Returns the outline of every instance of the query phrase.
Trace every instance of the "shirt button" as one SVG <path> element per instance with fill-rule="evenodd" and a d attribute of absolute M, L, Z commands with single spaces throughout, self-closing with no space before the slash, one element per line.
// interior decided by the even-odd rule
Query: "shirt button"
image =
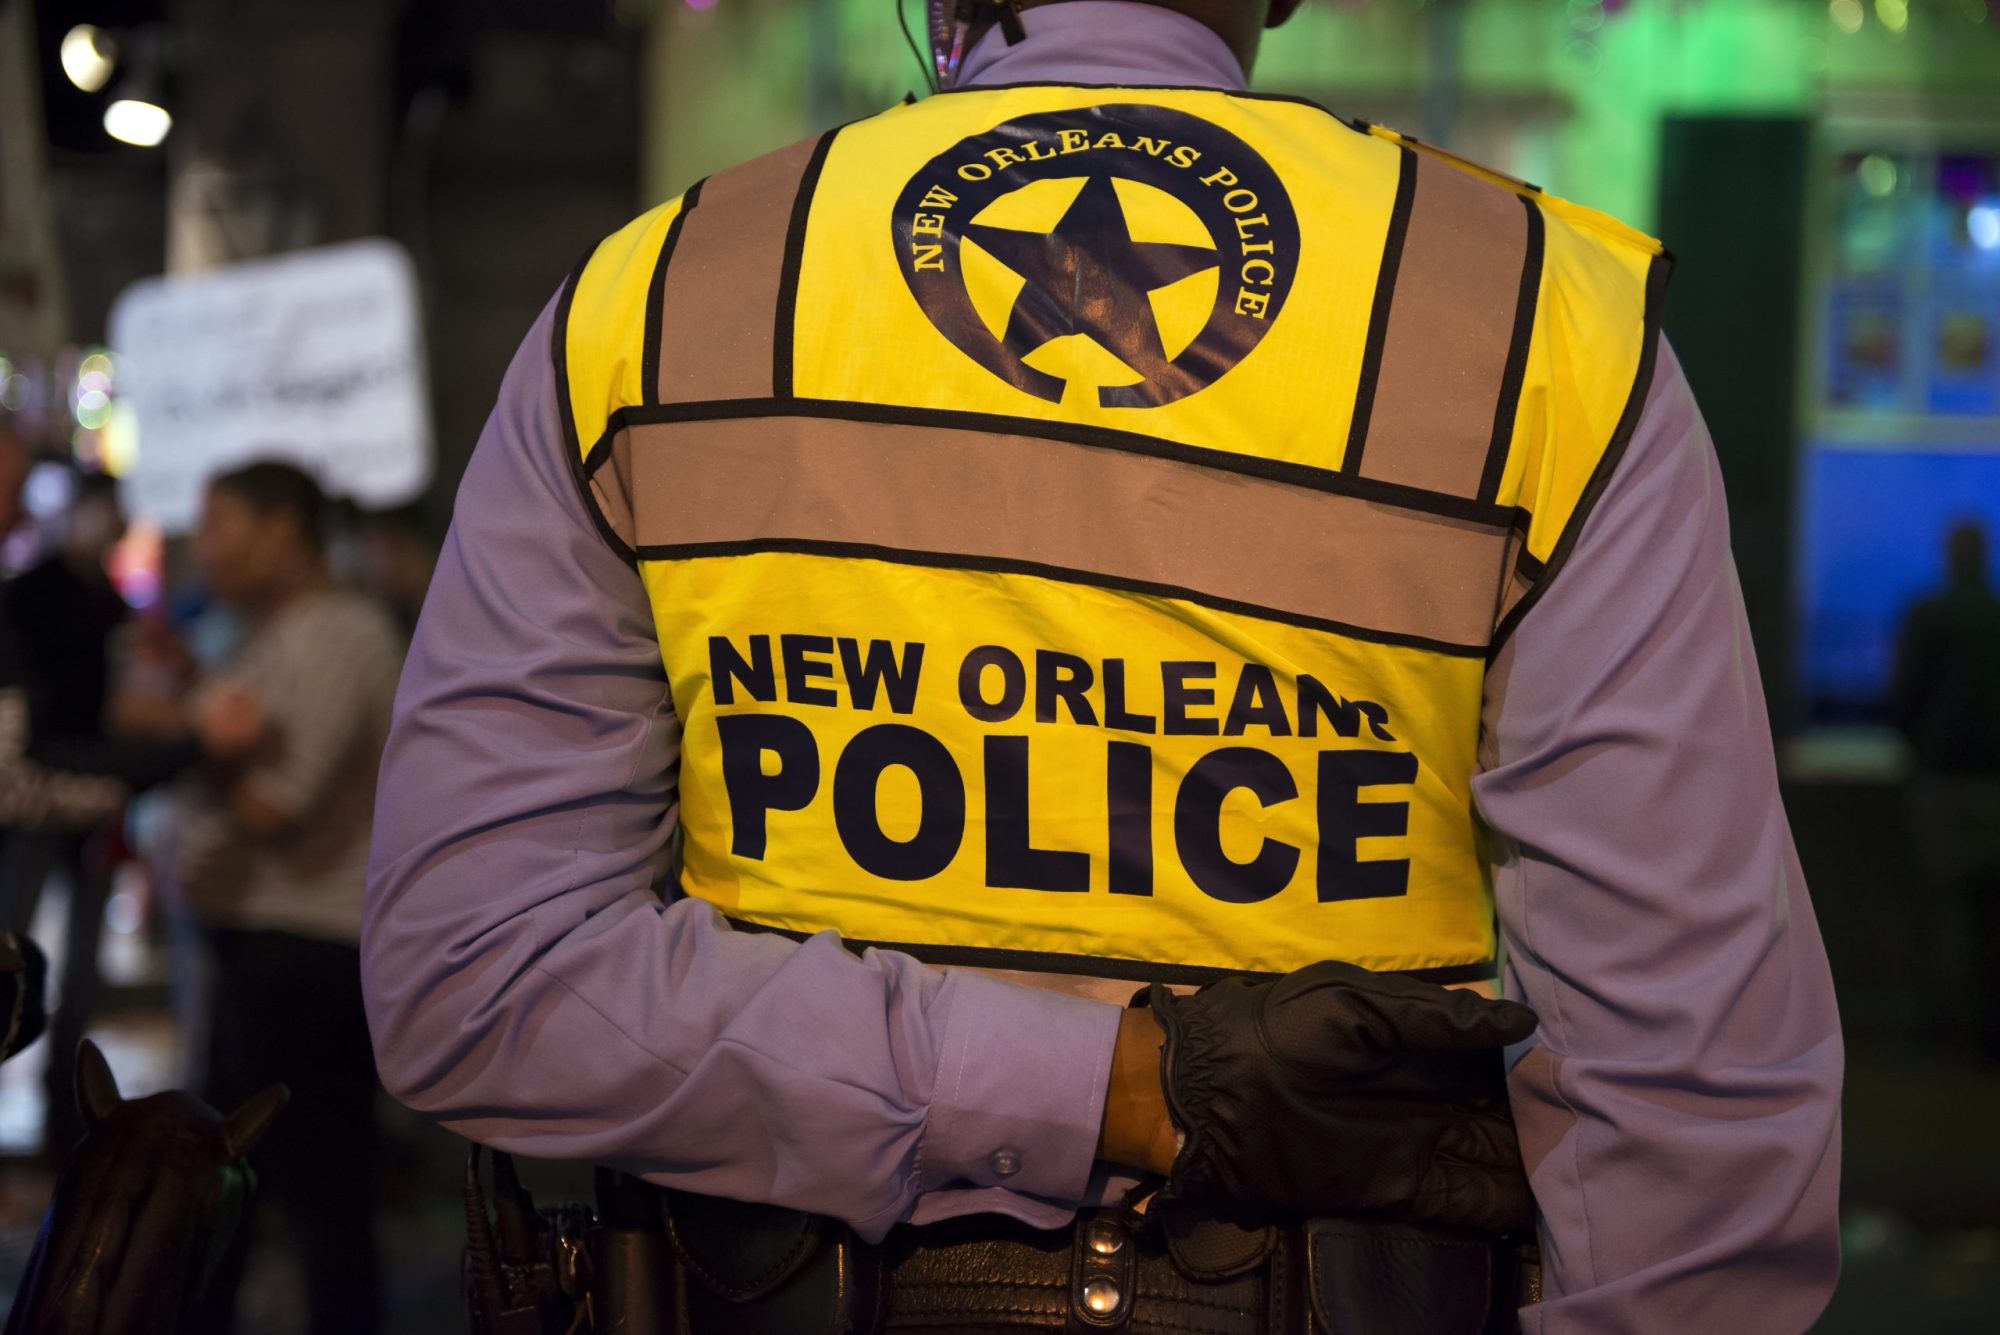
<path fill-rule="evenodd" d="M 1004 1178 L 1014 1176 L 1022 1167 L 1020 1155 L 1012 1149 L 1002 1149 L 991 1155 L 990 1168 L 996 1176 Z"/>

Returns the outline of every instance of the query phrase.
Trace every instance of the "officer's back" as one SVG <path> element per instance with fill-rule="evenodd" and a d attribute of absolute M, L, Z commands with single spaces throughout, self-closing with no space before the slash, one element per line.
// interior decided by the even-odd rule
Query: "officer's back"
<path fill-rule="evenodd" d="M 1756 1175 L 1825 1197 L 1839 1061 L 1825 971 L 1770 779 L 1768 727 L 1730 682 L 1740 613 L 1709 507 L 1707 442 L 1657 331 L 1665 252 L 1628 227 L 1399 136 L 1294 100 L 1233 93 L 1265 8 L 1172 10 L 1076 0 L 1029 11 L 1019 44 L 980 6 L 960 87 L 719 173 L 599 243 L 530 335 L 470 469 L 402 692 L 378 827 L 366 971 L 378 1051 L 391 1089 L 473 1137 L 523 1152 L 606 1160 L 677 1193 L 681 1265 L 718 1328 L 743 1330 L 807 1260 L 760 1214 L 747 1250 L 723 1200 L 822 1215 L 906 1326 L 1192 1322 L 1203 1312 L 1304 1330 L 1298 1274 L 1320 1274 L 1315 1320 L 1375 1329 L 1383 1249 L 1431 1258 L 1407 1293 L 1466 1298 L 1478 1325 L 1511 1307 L 1494 1235 L 1528 1203 L 1495 1055 L 1535 1017 L 1437 984 L 1494 982 L 1501 928 L 1512 945 L 1508 988 L 1561 1014 L 1516 1070 L 1514 1107 L 1548 1138 L 1535 1157 L 1560 1318 L 1608 1329 L 1648 1302 L 1688 1329 L 1719 1309 L 1777 1330 L 1822 1302 L 1832 1216 L 1816 1205 L 1765 1220 L 1740 1185 Z M 1732 1105 L 1739 1075 L 1782 1066 L 1789 1091 L 1727 1154 L 1692 1154 L 1690 1088 Z M 1745 1279 L 1717 1289 L 1671 1219 L 1722 1235 Z M 1146 1174 L 1168 1174 L 1147 1217 L 1113 1208 Z M 1662 582 L 1608 594 L 1641 545 Z M 1699 782 L 1653 736 L 1658 726 L 1703 759 Z M 1663 844 L 1646 793 L 1696 835 Z M 767 1257 L 759 1275 L 720 1273 L 721 1254 Z"/>

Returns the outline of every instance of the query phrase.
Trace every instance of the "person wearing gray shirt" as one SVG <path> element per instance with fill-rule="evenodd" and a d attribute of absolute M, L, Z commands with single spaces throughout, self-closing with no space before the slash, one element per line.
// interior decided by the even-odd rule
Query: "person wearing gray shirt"
<path fill-rule="evenodd" d="M 293 1101 L 251 1159 L 268 1197 L 286 1217 L 302 1263 L 313 1335 L 367 1335 L 379 1322 L 379 1279 L 373 1239 L 373 1191 L 377 1144 L 372 1097 L 377 1086 L 360 995 L 357 942 L 376 777 L 401 656 L 398 635 L 387 613 L 366 598 L 334 587 L 325 563 L 321 528 L 324 500 L 311 476 L 288 464 L 261 461 L 218 476 L 208 489 L 194 548 L 197 561 L 214 595 L 247 617 L 249 636 L 217 675 L 258 700 L 267 723 L 267 740 L 246 762 L 222 775 L 208 775 L 187 802 L 174 880 L 205 930 L 214 970 L 206 1098 L 227 1109 L 276 1079 L 291 1087 Z M 227 1329 L 238 1273 L 226 1269 L 211 1290 L 211 1330 Z"/>

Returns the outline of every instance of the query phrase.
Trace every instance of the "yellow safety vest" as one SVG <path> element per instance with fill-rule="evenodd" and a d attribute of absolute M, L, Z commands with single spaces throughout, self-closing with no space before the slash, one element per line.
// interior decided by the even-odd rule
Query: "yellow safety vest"
<path fill-rule="evenodd" d="M 1290 99 L 1199 90 L 1033 86 L 948 93 L 890 111 L 714 176 L 600 243 L 565 290 L 555 347 L 579 479 L 607 538 L 642 574 L 684 735 L 679 781 L 684 839 L 680 886 L 743 925 L 895 946 L 940 962 L 1183 982 L 1336 958 L 1453 982 L 1493 973 L 1491 885 L 1470 795 L 1487 661 L 1562 563 L 1633 427 L 1649 383 L 1667 261 L 1660 244 L 1612 220 L 1399 136 Z"/>

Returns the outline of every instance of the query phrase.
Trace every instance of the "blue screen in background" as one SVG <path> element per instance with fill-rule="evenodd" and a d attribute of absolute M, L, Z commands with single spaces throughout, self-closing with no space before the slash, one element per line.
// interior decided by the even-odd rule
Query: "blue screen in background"
<path fill-rule="evenodd" d="M 1804 691 L 1811 722 L 1843 722 L 1886 719 L 1886 698 L 1898 629 L 1910 604 L 1943 584 L 1943 540 L 1951 525 L 1970 518 L 1983 521 L 1994 544 L 2000 546 L 2000 452 L 1929 452 L 1807 448 L 1803 479 L 1800 645 Z"/>

